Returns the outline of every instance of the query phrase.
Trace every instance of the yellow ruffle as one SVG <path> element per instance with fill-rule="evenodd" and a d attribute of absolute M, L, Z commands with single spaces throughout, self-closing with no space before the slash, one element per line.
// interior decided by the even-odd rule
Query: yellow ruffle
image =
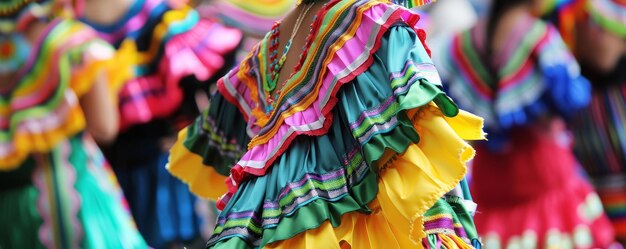
<path fill-rule="evenodd" d="M 410 146 L 402 155 L 387 154 L 380 162 L 387 162 L 380 166 L 379 179 L 379 189 L 376 200 L 369 204 L 370 208 L 375 211 L 371 214 L 353 213 L 343 215 L 341 225 L 334 227 L 327 221 L 319 227 L 305 232 L 290 239 L 269 244 L 266 248 L 422 248 L 421 240 L 428 235 L 424 232 L 423 214 L 441 197 L 456 186 L 466 173 L 465 163 L 473 158 L 475 151 L 461 138 L 476 139 L 484 139 L 482 128 L 482 119 L 466 112 L 462 112 L 455 118 L 444 118 L 440 111 L 433 105 L 409 111 L 420 136 L 419 144 Z M 435 234 L 448 248 L 473 248 L 461 239 L 453 235 Z"/>
<path fill-rule="evenodd" d="M 75 103 L 70 103 L 69 111 L 66 118 L 62 124 L 52 130 L 46 130 L 45 133 L 37 133 L 18 131 L 13 137 L 14 151 L 3 158 L 0 158 L 0 171 L 6 171 L 14 169 L 20 166 L 27 156 L 33 153 L 46 153 L 50 151 L 60 142 L 76 134 L 85 129 L 86 123 L 82 109 Z M 61 101 L 67 101 L 66 99 Z"/>
<path fill-rule="evenodd" d="M 204 165 L 201 156 L 187 150 L 183 143 L 183 142 L 187 136 L 187 127 L 179 132 L 177 141 L 171 149 L 170 152 L 170 157 L 168 165 L 166 166 L 170 173 L 184 182 L 189 186 L 190 191 L 200 197 L 212 200 L 216 200 L 228 191 L 227 190 L 225 183 L 226 176 L 221 175 L 211 167 Z"/>
<path fill-rule="evenodd" d="M 79 97 L 83 96 L 86 92 L 90 90 L 92 85 L 98 77 L 106 77 L 107 85 L 112 99 L 117 103 L 117 97 L 120 90 L 125 83 L 134 76 L 133 67 L 136 63 L 136 47 L 134 43 L 130 42 L 124 42 L 120 48 L 116 51 L 109 47 L 93 47 L 101 52 L 105 49 L 111 49 L 111 57 L 94 59 L 89 61 L 82 67 L 74 71 L 71 83 L 71 87 Z"/>

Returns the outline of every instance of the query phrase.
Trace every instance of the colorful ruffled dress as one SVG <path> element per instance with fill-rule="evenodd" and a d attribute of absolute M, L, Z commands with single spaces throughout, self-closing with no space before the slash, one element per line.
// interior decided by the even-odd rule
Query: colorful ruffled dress
<path fill-rule="evenodd" d="M 209 83 L 217 81 L 217 75 L 225 75 L 228 65 L 234 65 L 234 51 L 239 45 L 242 34 L 238 30 L 227 28 L 215 22 L 201 18 L 196 11 L 185 5 L 179 6 L 163 0 L 136 0 L 116 23 L 105 25 L 94 24 L 85 17 L 81 19 L 97 30 L 100 37 L 115 45 L 121 58 L 118 62 L 120 70 L 132 69 L 130 80 L 126 81 L 119 94 L 119 110 L 121 117 L 121 133 L 113 145 L 103 149 L 117 175 L 139 229 L 151 246 L 157 248 L 167 247 L 171 243 L 187 242 L 199 237 L 202 220 L 195 208 L 196 200 L 185 185 L 169 174 L 165 168 L 168 156 L 164 143 L 169 137 L 173 140 L 177 131 L 191 122 L 200 112 L 196 102 L 195 94 L 208 88 Z"/>
<path fill-rule="evenodd" d="M 78 100 L 90 90 L 95 78 L 101 76 L 111 64 L 111 57 L 104 56 L 86 60 L 86 53 L 114 52 L 106 43 L 98 39 L 96 33 L 80 22 L 63 19 L 52 20 L 32 46 L 25 63 L 17 73 L 15 82 L 0 82 L 0 224 L 0 248 L 147 248 L 146 244 L 135 227 L 116 179 L 94 141 L 85 131 L 86 121 Z"/>
<path fill-rule="evenodd" d="M 587 105 L 590 99 L 590 86 L 588 81 L 581 76 L 579 67 L 553 26 L 528 16 L 522 19 L 509 31 L 510 35 L 502 51 L 494 56 L 493 62 L 497 77 L 493 76 L 484 60 L 485 23 L 481 23 L 454 36 L 436 60 L 449 87 L 448 92 L 461 106 L 485 118 L 485 125 L 490 141 L 476 144 L 477 155 L 473 163 L 471 189 L 475 200 L 479 205 L 475 218 L 476 225 L 486 248 L 607 248 L 613 241 L 613 232 L 603 211 L 599 198 L 578 172 L 577 162 L 571 149 L 571 138 L 561 117 L 567 118 Z"/>
<path fill-rule="evenodd" d="M 203 197 L 218 198 L 218 208 L 222 209 L 213 235 L 206 245 L 210 248 L 480 248 L 470 213 L 475 207 L 461 181 L 466 173 L 465 163 L 473 157 L 475 151 L 462 139 L 483 139 L 482 119 L 459 109 L 442 91 L 439 77 L 424 43 L 425 32 L 417 27 L 420 16 L 406 9 L 385 1 L 363 1 L 331 0 L 318 12 L 305 50 L 294 75 L 289 78 L 272 111 L 268 113 L 262 80 L 267 76 L 269 34 L 242 63 L 218 82 L 218 91 L 212 99 L 210 107 L 191 125 L 179 133 L 179 139 L 172 149 L 168 170 L 188 184 L 192 191 Z"/>
<path fill-rule="evenodd" d="M 613 224 L 617 236 L 623 240 L 626 240 L 626 62 L 623 58 L 620 65 L 609 75 L 599 75 L 583 67 L 583 74 L 588 76 L 594 88 L 591 103 L 588 107 L 576 115 L 572 123 L 572 128 L 576 142 L 575 151 L 581 163 L 589 175 L 603 203 L 606 212 Z M 562 34 L 569 37 L 574 37 L 575 33 L 574 25 L 577 18 L 581 18 L 581 13 L 588 14 L 591 19 L 602 28 L 622 37 L 626 36 L 626 3 L 622 1 L 598 0 L 589 1 L 581 0 L 568 0 L 561 3 L 551 12 L 548 19 L 557 23 Z M 569 47 L 574 47 L 572 43 Z"/>

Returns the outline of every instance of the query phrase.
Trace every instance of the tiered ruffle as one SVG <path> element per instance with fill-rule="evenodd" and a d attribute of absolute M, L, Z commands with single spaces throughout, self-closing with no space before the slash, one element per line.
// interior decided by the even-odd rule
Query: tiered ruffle
<path fill-rule="evenodd" d="M 147 123 L 155 119 L 168 118 L 173 120 L 194 118 L 173 116 L 177 115 L 184 98 L 194 96 L 186 96 L 184 88 L 200 88 L 218 74 L 228 63 L 226 57 L 238 47 L 242 37 L 241 31 L 225 27 L 213 21 L 201 18 L 199 14 L 188 6 L 173 6 L 164 0 L 137 0 L 118 23 L 105 26 L 92 23 L 87 20 L 83 20 L 95 28 L 103 39 L 117 45 L 119 56 L 124 57 L 128 64 L 119 66 L 124 69 L 130 68 L 134 71 L 130 79 L 125 82 L 119 93 L 119 106 L 121 118 L 121 129 L 124 130 L 134 125 Z M 180 83 L 190 77 L 193 83 Z"/>
<path fill-rule="evenodd" d="M 473 149 L 461 139 L 484 139 L 481 119 L 459 110 L 440 88 L 438 77 L 423 43 L 424 32 L 414 28 L 419 17 L 403 8 L 375 1 L 331 1 L 322 11 L 327 18 L 334 17 L 339 19 L 322 25 L 308 54 L 320 55 L 303 61 L 303 70 L 296 73 L 279 99 L 276 113 L 265 114 L 259 79 L 264 69 L 252 65 L 262 58 L 263 45 L 237 68 L 218 83 L 219 93 L 212 101 L 210 109 L 192 125 L 179 134 L 179 140 L 173 148 L 169 170 L 205 197 L 215 198 L 224 190 L 228 191 L 220 200 L 221 213 L 209 246 L 232 248 L 253 247 L 311 246 L 337 248 L 343 244 L 364 248 L 386 245 L 392 247 L 435 245 L 449 243 L 465 248 L 470 247 L 473 239 L 455 227 L 456 222 L 431 222 L 440 219 L 456 221 L 462 220 L 451 202 L 440 199 L 462 179 L 466 171 L 464 163 L 473 157 Z M 225 179 L 228 188 L 214 187 L 220 179 Z M 430 208 L 437 211 L 424 216 Z M 424 224 L 436 224 L 425 230 Z M 474 229 L 470 224 L 462 229 Z M 341 26 L 343 22 L 353 24 Z"/>
<path fill-rule="evenodd" d="M 120 87 L 120 80 L 125 78 L 125 72 L 112 70 L 115 60 L 111 48 L 98 40 L 95 32 L 79 22 L 59 19 L 50 23 L 34 46 L 26 65 L 18 73 L 18 80 L 1 88 L 0 115 L 0 170 L 15 169 L 29 154 L 49 152 L 59 142 L 85 129 L 85 120 L 78 99 L 89 91 L 96 78 L 107 76 L 110 88 L 114 90 Z"/>

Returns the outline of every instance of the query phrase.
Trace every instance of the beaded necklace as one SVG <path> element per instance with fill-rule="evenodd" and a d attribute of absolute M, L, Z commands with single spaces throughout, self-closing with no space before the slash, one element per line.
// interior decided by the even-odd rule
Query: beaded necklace
<path fill-rule="evenodd" d="M 283 49 L 283 52 L 279 60 L 277 55 L 278 51 L 279 39 L 280 30 L 279 32 L 280 22 L 275 22 L 272 28 L 270 36 L 269 58 L 270 63 L 268 69 L 269 71 L 263 81 L 263 86 L 266 98 L 266 114 L 268 114 L 274 110 L 275 105 L 285 83 L 277 89 L 277 82 L 280 77 L 280 73 L 283 67 L 291 47 L 292 42 L 299 30 L 304 18 L 308 12 L 315 4 L 310 4 L 300 13 L 292 31 L 290 38 Z M 317 16 L 315 16 L 309 34 L 302 49 L 306 50 L 311 40 L 312 36 L 314 23 L 316 22 Z M 304 52 L 300 56 L 300 62 L 294 67 L 294 71 L 289 78 L 291 78 L 299 68 L 302 62 Z M 275 94 L 271 94 L 273 90 Z"/>

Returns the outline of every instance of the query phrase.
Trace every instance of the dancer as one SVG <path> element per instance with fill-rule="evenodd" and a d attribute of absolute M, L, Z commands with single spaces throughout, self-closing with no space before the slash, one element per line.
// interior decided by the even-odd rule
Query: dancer
<path fill-rule="evenodd" d="M 4 1 L 0 7 L 0 45 L 2 54 L 0 64 L 0 223 L 0 248 L 143 248 L 147 247 L 134 225 L 129 213 L 124 207 L 124 199 L 114 176 L 108 167 L 92 137 L 102 143 L 110 142 L 117 132 L 117 115 L 108 86 L 116 72 L 111 71 L 113 49 L 97 38 L 96 33 L 81 23 L 66 17 L 71 13 L 69 3 L 60 1 L 20 1 Z"/>
<path fill-rule="evenodd" d="M 210 108 L 191 125 L 179 133 L 179 139 L 172 149 L 169 170 L 188 184 L 195 193 L 208 198 L 218 198 L 218 208 L 222 209 L 213 235 L 206 246 L 210 248 L 447 248 L 465 248 L 480 247 L 473 225 L 470 206 L 463 191 L 452 191 L 465 175 L 465 162 L 473 157 L 474 150 L 462 139 L 483 139 L 482 120 L 457 108 L 441 89 L 440 80 L 424 44 L 425 32 L 417 27 L 420 17 L 409 10 L 385 1 L 351 0 L 307 1 L 300 4 L 281 21 L 276 23 L 268 35 L 241 64 L 218 82 L 218 93 L 212 98 Z M 214 182 L 226 182 L 220 186 Z"/>
<path fill-rule="evenodd" d="M 169 174 L 165 168 L 168 156 L 167 151 L 175 139 L 176 132 L 189 123 L 200 113 L 196 96 L 207 96 L 208 85 L 216 81 L 217 76 L 224 75 L 234 62 L 234 53 L 241 40 L 241 32 L 202 18 L 196 11 L 178 1 L 150 0 L 86 0 L 82 21 L 95 28 L 102 38 L 115 45 L 117 51 L 124 59 L 119 61 L 119 67 L 134 70 L 130 80 L 126 81 L 119 94 L 120 134 L 113 144 L 104 148 L 105 153 L 119 179 L 139 229 L 146 239 L 149 245 L 156 248 L 183 247 L 179 244 L 190 243 L 199 238 L 203 222 L 207 222 L 196 209 L 197 201 L 185 185 Z"/>
<path fill-rule="evenodd" d="M 489 141 L 477 144 L 477 155 L 473 163 L 471 190 L 479 207 L 475 219 L 477 228 L 487 248 L 608 248 L 613 240 L 613 231 L 602 211 L 602 206 L 592 188 L 577 172 L 577 163 L 571 150 L 571 140 L 562 117 L 570 117 L 590 102 L 590 83 L 581 76 L 579 67 L 554 27 L 532 16 L 533 10 L 541 6 L 542 1 L 518 0 L 495 0 L 488 20 L 454 36 L 436 62 L 442 67 L 442 73 L 449 84 L 449 94 L 459 102 L 460 106 L 485 117 Z"/>
<path fill-rule="evenodd" d="M 575 53 L 582 66 L 583 74 L 589 78 L 593 86 L 593 93 L 590 105 L 574 117 L 572 128 L 575 136 L 575 151 L 583 166 L 590 176 L 603 203 L 605 209 L 612 223 L 618 238 L 622 243 L 626 243 L 626 133 L 624 133 L 626 125 L 626 41 L 626 4 L 622 1 L 591 1 L 569 0 L 557 5 L 549 19 L 554 21 L 559 25 L 561 33 L 570 38 L 568 43 Z"/>

